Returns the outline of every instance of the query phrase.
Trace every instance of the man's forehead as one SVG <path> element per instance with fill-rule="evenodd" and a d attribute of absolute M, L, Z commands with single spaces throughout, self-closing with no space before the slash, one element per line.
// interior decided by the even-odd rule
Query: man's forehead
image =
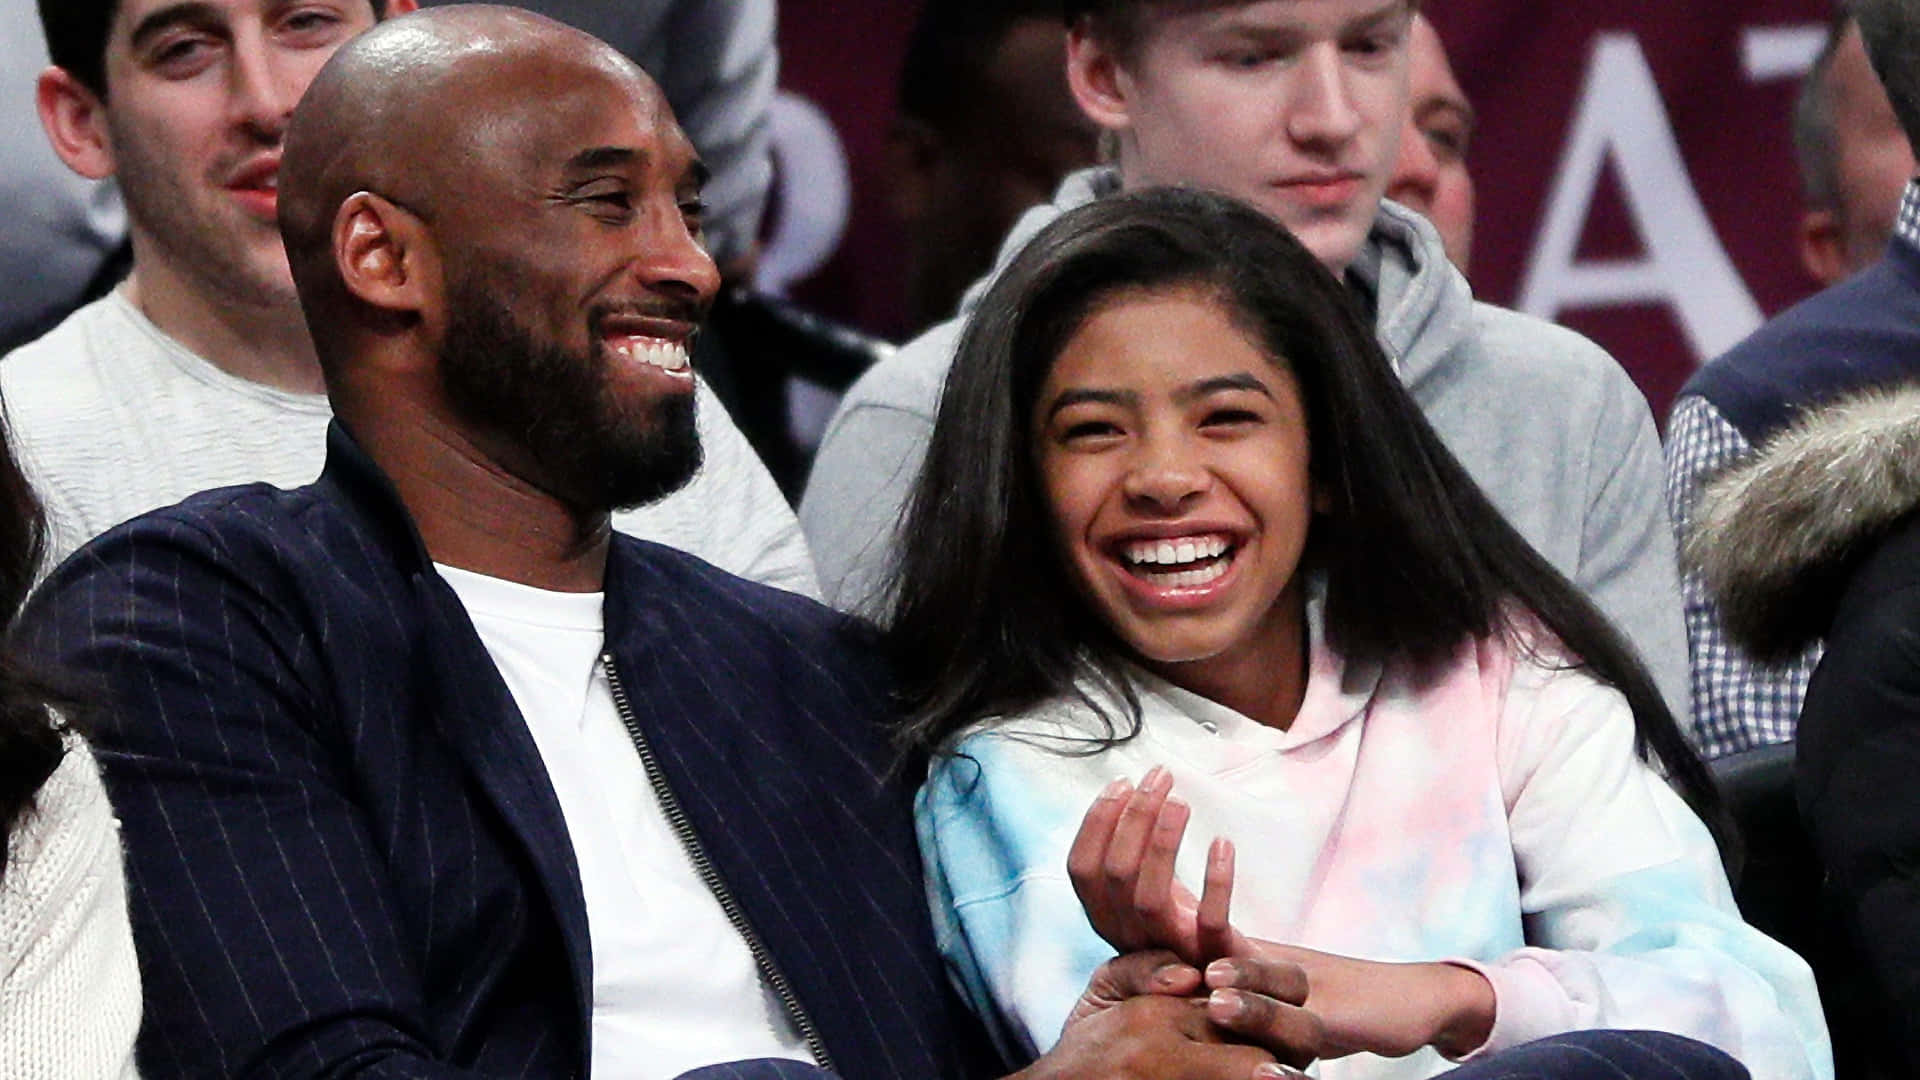
<path fill-rule="evenodd" d="M 1158 26 L 1172 23 L 1219 28 L 1287 28 L 1311 23 L 1317 26 L 1338 27 L 1389 20 L 1412 13 L 1416 9 L 1413 0 L 1157 0 L 1147 0 L 1144 6 L 1149 34 Z M 1182 15 L 1203 17 L 1199 19 L 1180 19 Z"/>
<path fill-rule="evenodd" d="M 269 20 L 281 12 L 312 0 L 119 0 L 111 33 L 112 41 L 128 43 L 171 25 L 223 25 L 241 18 Z M 364 14 L 372 21 L 374 14 L 372 0 L 324 0 L 328 4 L 349 14 Z"/>
<path fill-rule="evenodd" d="M 471 131 L 479 152 L 535 174 L 525 178 L 547 183 L 574 174 L 656 168 L 701 179 L 705 175 L 692 144 L 679 127 L 663 96 L 643 75 L 601 68 L 571 66 L 561 79 L 540 64 L 497 73 L 502 77 L 481 83 L 466 99 L 473 105 L 453 122 Z"/>

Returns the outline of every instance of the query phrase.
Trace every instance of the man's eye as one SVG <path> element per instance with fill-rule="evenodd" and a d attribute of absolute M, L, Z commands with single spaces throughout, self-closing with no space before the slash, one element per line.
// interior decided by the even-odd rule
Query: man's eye
<path fill-rule="evenodd" d="M 1349 52 L 1360 57 L 1370 59 L 1382 57 L 1392 52 L 1398 43 L 1394 36 L 1387 34 L 1370 34 L 1354 40 L 1347 47 Z"/>
<path fill-rule="evenodd" d="M 595 183 L 575 190 L 572 196 L 574 202 L 596 212 L 616 211 L 624 213 L 632 209 L 631 193 L 622 185 L 606 183 Z"/>
<path fill-rule="evenodd" d="M 211 61 L 216 43 L 209 37 L 198 35 L 173 38 L 159 44 L 149 54 L 149 65 L 163 76 L 174 78 L 185 77 L 195 73 Z"/>
<path fill-rule="evenodd" d="M 1431 145 L 1437 156 L 1443 160 L 1463 160 L 1467 154 L 1468 137 L 1462 132 L 1447 128 L 1432 127 L 1423 129 L 1422 133 Z"/>
<path fill-rule="evenodd" d="M 1278 51 L 1269 49 L 1244 49 L 1225 52 L 1218 57 L 1220 63 L 1231 68 L 1243 70 L 1256 70 L 1278 59 L 1280 55 Z"/>
<path fill-rule="evenodd" d="M 281 21 L 280 26 L 283 31 L 296 36 L 324 35 L 330 32 L 342 22 L 335 12 L 325 9 L 302 9 L 290 13 Z"/>

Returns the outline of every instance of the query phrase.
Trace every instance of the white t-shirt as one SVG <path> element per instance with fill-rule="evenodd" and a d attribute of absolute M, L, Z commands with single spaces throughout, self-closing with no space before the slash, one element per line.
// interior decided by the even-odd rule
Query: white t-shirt
<path fill-rule="evenodd" d="M 746 945 L 696 871 L 663 812 L 617 711 L 600 658 L 603 645 L 602 593 L 559 593 L 443 566 L 438 569 L 456 592 L 527 722 L 561 806 L 579 869 L 587 910 L 593 963 L 592 1074 L 598 1077 L 672 1077 L 698 1066 L 748 1058 L 780 1057 L 812 1061 L 787 1015 L 762 977 Z"/>
<path fill-rule="evenodd" d="M 0 359 L 0 390 L 16 455 L 47 508 L 50 532 L 46 572 L 83 543 L 114 525 L 207 489 L 260 481 L 287 488 L 311 483 L 321 471 L 330 406 L 324 395 L 286 392 L 228 374 L 169 338 L 117 290 L 76 312 L 48 334 Z M 734 574 L 817 598 L 820 589 L 796 518 L 762 463 L 710 388 L 698 386 L 698 424 L 705 464 L 686 486 L 651 505 L 614 514 L 613 527 L 624 533 L 687 551 Z"/>

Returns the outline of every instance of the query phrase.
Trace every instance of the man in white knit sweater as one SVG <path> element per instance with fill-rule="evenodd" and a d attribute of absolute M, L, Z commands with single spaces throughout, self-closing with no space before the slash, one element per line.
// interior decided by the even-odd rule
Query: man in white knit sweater
<path fill-rule="evenodd" d="M 413 9 L 416 0 L 320 0 L 298 6 L 271 0 L 39 0 L 53 65 L 38 80 L 38 108 L 53 149 L 76 174 L 116 178 L 126 199 L 134 257 L 132 274 L 118 289 L 0 361 L 0 388 L 21 462 L 47 505 L 52 538 L 49 566 L 107 527 L 207 488 L 259 481 L 294 487 L 318 476 L 330 410 L 275 225 L 281 138 L 294 105 L 333 49 L 385 15 Z M 706 462 L 692 483 L 664 501 L 615 517 L 615 528 L 694 553 L 734 573 L 812 595 L 819 590 L 798 524 L 763 465 L 711 392 L 701 386 L 698 422 Z"/>

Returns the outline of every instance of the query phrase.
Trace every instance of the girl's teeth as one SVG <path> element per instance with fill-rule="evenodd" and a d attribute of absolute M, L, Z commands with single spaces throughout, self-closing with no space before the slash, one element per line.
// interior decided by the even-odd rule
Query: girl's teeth
<path fill-rule="evenodd" d="M 1135 565 L 1157 565 L 1170 567 L 1218 557 L 1226 553 L 1229 546 L 1226 540 L 1218 536 L 1204 536 L 1156 541 L 1141 541 L 1129 545 L 1124 553 L 1127 561 Z"/>
<path fill-rule="evenodd" d="M 1227 572 L 1228 564 L 1224 562 L 1219 562 L 1197 569 L 1171 572 L 1152 570 L 1148 571 L 1143 575 L 1156 584 L 1166 587 L 1194 587 L 1206 585 L 1218 579 Z"/>

